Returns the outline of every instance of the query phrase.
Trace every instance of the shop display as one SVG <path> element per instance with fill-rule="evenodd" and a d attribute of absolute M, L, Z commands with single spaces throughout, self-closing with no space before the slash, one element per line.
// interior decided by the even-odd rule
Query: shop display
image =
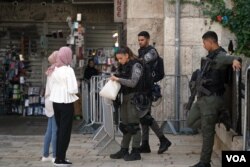
<path fill-rule="evenodd" d="M 45 107 L 44 109 L 45 100 L 43 94 L 44 94 L 42 89 L 39 87 L 29 87 L 28 89 L 28 93 L 25 100 L 25 107 L 24 109 L 25 115 L 29 116 L 33 115 L 31 116 L 45 115 Z"/>
<path fill-rule="evenodd" d="M 116 62 L 114 56 L 114 48 L 103 48 L 93 49 L 89 48 L 85 50 L 85 52 L 87 55 L 87 59 L 93 59 L 96 65 L 96 67 L 100 72 L 105 73 L 111 73 L 115 71 Z M 87 60 L 86 62 L 88 62 Z"/>
<path fill-rule="evenodd" d="M 86 17 L 78 12 L 75 17 L 68 17 L 67 20 L 70 31 L 66 30 L 67 23 L 63 22 L 57 23 L 32 23 L 32 29 L 31 29 L 25 25 L 19 25 L 16 23 L 8 23 L 8 27 L 12 27 L 10 29 L 6 29 L 7 34 L 3 40 L 0 50 L 0 54 L 4 55 L 0 57 L 0 108 L 0 114 L 18 114 L 26 116 L 27 115 L 43 115 L 43 97 L 41 92 L 30 93 L 31 90 L 38 86 L 40 92 L 43 88 L 45 83 L 44 71 L 47 65 L 45 61 L 46 56 L 53 50 L 57 50 L 60 46 L 68 44 L 72 49 L 73 53 L 73 62 L 72 66 L 79 81 L 83 80 L 84 69 L 87 65 L 89 59 L 94 59 L 97 67 L 101 73 L 111 73 L 114 69 L 115 65 L 114 52 L 113 46 L 107 47 L 102 46 L 110 46 L 102 43 L 111 43 L 108 38 L 112 38 L 112 36 L 107 36 L 116 27 L 103 27 L 103 25 L 97 25 L 91 26 L 85 24 Z M 97 45 L 88 44 L 89 48 L 86 49 L 87 33 L 94 39 L 107 38 L 108 41 L 103 42 Z M 91 27 L 91 31 L 88 31 L 88 27 Z M 21 31 L 19 27 L 23 27 Z M 82 111 L 80 108 L 78 112 Z M 27 23 L 29 26 L 31 23 Z"/>
<path fill-rule="evenodd" d="M 2 104 L 1 108 L 3 108 L 5 114 L 22 114 L 23 110 L 22 111 L 23 106 L 22 104 L 24 100 L 25 85 L 25 81 L 26 71 L 29 67 L 28 65 L 29 63 L 28 61 L 24 61 L 23 56 L 19 54 L 20 50 L 14 45 L 11 42 L 4 51 L 5 52 L 1 52 L 2 61 L 1 62 L 1 78 L 0 76 L 1 84 L 1 88 L 3 92 L 1 96 L 1 104 Z"/>
<path fill-rule="evenodd" d="M 30 87 L 26 80 L 28 76 L 28 72 L 30 72 L 30 62 L 24 58 L 22 54 L 20 54 L 20 49 L 16 46 L 10 43 L 6 49 L 1 49 L 0 53 L 2 58 L 0 62 L 0 89 L 1 93 L 0 98 L 0 114 L 16 114 L 25 116 L 28 115 L 43 115 L 44 103 L 41 103 L 40 88 Z"/>

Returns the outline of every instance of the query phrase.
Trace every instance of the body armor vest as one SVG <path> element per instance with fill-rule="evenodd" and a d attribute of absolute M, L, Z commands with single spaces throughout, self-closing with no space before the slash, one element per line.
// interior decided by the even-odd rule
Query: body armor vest
<path fill-rule="evenodd" d="M 139 61 L 137 60 L 130 60 L 129 62 L 124 65 L 120 65 L 118 68 L 118 73 L 116 75 L 117 77 L 125 79 L 130 79 L 132 75 L 133 70 L 132 70 L 135 63 L 139 63 Z M 142 79 L 140 79 L 135 87 L 133 88 L 122 85 L 121 86 L 121 91 L 123 94 L 127 94 L 140 91 L 140 85 L 139 87 L 140 81 Z M 140 78 L 142 78 L 141 76 Z"/>
<path fill-rule="evenodd" d="M 205 83 L 203 85 L 204 87 L 213 93 L 214 93 L 218 95 L 223 95 L 225 91 L 225 87 L 224 87 L 226 71 L 225 70 L 215 69 L 214 70 L 213 65 L 208 72 L 204 75 Z M 225 52 L 226 51 L 222 48 L 220 48 L 215 51 L 207 56 L 213 60 L 215 59 L 217 55 L 221 52 Z M 201 65 L 205 64 L 203 63 L 205 62 L 201 62 Z M 203 59 L 202 61 L 207 61 Z"/>

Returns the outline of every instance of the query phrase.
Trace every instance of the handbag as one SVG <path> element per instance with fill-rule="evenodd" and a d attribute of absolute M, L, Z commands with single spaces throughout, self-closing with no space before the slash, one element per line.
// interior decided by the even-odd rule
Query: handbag
<path fill-rule="evenodd" d="M 121 87 L 120 83 L 119 83 L 115 81 L 109 80 L 104 86 L 99 93 L 100 96 L 113 100 L 115 100 L 118 93 Z"/>

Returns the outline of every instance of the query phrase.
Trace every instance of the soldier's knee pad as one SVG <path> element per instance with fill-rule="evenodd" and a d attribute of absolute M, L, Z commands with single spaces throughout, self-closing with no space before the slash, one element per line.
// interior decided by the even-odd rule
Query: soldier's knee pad
<path fill-rule="evenodd" d="M 124 134 L 127 134 L 128 132 L 127 127 L 128 126 L 122 123 L 120 123 L 119 126 L 120 131 Z"/>
<path fill-rule="evenodd" d="M 127 129 L 128 133 L 132 134 L 133 135 L 137 133 L 137 131 L 141 130 L 140 129 L 139 124 L 133 123 L 131 123 L 127 125 Z"/>
<path fill-rule="evenodd" d="M 144 117 L 140 118 L 140 121 L 142 125 L 146 125 L 151 126 L 153 124 L 154 118 L 149 114 L 145 115 Z"/>

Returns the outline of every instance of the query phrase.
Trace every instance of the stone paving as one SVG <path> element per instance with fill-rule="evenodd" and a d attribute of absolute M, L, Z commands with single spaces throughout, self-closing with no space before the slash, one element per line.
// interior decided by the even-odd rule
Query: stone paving
<path fill-rule="evenodd" d="M 99 148 L 95 148 L 98 142 L 97 140 L 93 140 L 93 135 L 88 134 L 88 135 L 79 134 L 79 126 L 82 122 L 74 120 L 71 140 L 67 154 L 68 159 L 73 162 L 72 167 L 164 167 L 187 167 L 194 164 L 198 161 L 201 148 L 201 135 L 179 135 L 165 134 L 172 141 L 172 146 L 164 154 L 158 155 L 157 152 L 159 146 L 159 142 L 156 136 L 151 134 L 150 136 L 151 154 L 141 154 L 143 160 L 131 162 L 126 162 L 123 160 L 116 160 L 110 159 L 108 155 L 104 156 L 98 156 Z M 53 167 L 52 162 L 41 162 L 40 159 L 42 154 L 43 138 L 46 128 L 47 122 L 47 117 L 31 117 L 9 116 L 0 116 L 0 167 Z M 214 153 L 212 157 L 212 167 L 221 167 L 221 161 L 218 156 Z M 120 144 L 121 137 L 117 136 L 116 139 Z M 112 153 L 118 151 L 113 149 Z"/>
<path fill-rule="evenodd" d="M 71 160 L 73 163 L 72 167 L 157 167 L 161 167 L 165 166 L 170 167 L 186 167 L 198 162 L 201 145 L 201 136 L 199 135 L 190 136 L 180 135 L 166 135 L 173 143 L 171 147 L 164 154 L 158 155 L 157 152 L 159 145 L 157 138 L 153 135 L 150 135 L 150 143 L 152 152 L 149 154 L 142 154 L 142 160 L 138 161 L 130 162 L 126 162 L 123 160 L 114 160 L 110 159 L 108 155 L 106 156 L 97 156 L 98 150 L 94 147 L 98 141 L 94 141 L 92 135 L 72 134 L 70 145 L 67 154 L 67 158 Z M 50 162 L 41 162 L 40 159 L 42 150 L 43 140 L 43 135 L 28 135 L 24 136 L 14 135 L 0 135 L 0 167 L 50 167 L 54 165 Z M 216 154 L 213 154 L 212 161 L 212 167 L 220 167 L 221 165 L 220 160 Z M 121 137 L 116 137 L 117 142 L 121 140 Z"/>

